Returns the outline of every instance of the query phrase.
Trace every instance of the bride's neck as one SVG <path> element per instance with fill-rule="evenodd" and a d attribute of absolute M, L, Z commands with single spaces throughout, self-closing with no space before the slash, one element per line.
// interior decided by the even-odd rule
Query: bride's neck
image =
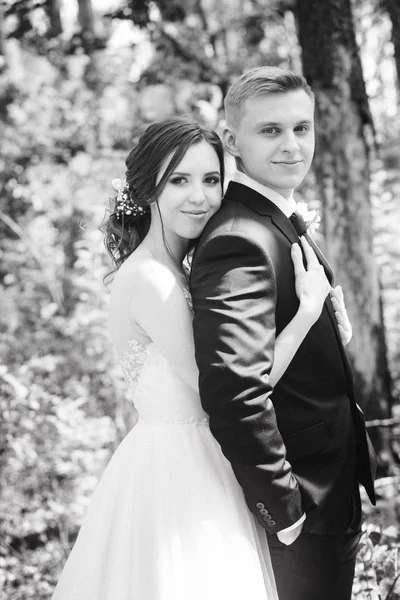
<path fill-rule="evenodd" d="M 161 230 L 156 232 L 155 227 L 151 227 L 142 243 L 142 245 L 150 251 L 154 258 L 174 269 L 182 270 L 182 264 L 188 249 L 188 241 L 178 237 L 179 236 L 163 236 Z"/>

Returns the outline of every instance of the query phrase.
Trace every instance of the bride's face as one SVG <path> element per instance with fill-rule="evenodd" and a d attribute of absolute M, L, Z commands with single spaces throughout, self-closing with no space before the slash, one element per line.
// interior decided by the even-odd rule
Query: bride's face
<path fill-rule="evenodd" d="M 166 234 L 170 233 L 186 240 L 198 238 L 210 217 L 220 208 L 222 193 L 222 186 L 219 159 L 213 147 L 207 141 L 201 141 L 188 149 L 182 160 L 170 175 L 164 188 L 158 199 L 158 204 L 162 219 L 164 230 Z M 153 205 L 152 218 L 159 218 L 157 207 Z M 165 167 L 158 176 L 158 181 L 162 177 Z"/>

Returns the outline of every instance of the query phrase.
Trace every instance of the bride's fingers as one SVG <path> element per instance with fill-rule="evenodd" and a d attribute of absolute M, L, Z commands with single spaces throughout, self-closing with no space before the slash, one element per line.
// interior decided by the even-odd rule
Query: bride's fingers
<path fill-rule="evenodd" d="M 340 304 L 335 296 L 332 295 L 331 297 L 331 301 L 333 306 L 335 310 L 339 310 L 340 308 Z"/>
<path fill-rule="evenodd" d="M 338 303 L 343 305 L 344 307 L 344 299 L 343 292 L 341 286 L 340 287 L 339 285 L 334 288 L 331 288 L 330 294 L 331 292 L 332 299 L 335 299 Z"/>
<path fill-rule="evenodd" d="M 340 335 L 342 339 L 342 342 L 346 345 L 351 341 L 352 337 L 352 332 L 351 328 L 346 330 L 339 324 L 338 323 L 338 327 Z"/>
<path fill-rule="evenodd" d="M 335 296 L 331 296 L 331 302 L 334 309 L 338 313 L 339 313 L 348 321 L 348 317 L 344 302 L 340 302 Z"/>
<path fill-rule="evenodd" d="M 304 267 L 302 255 L 299 244 L 295 243 L 293 243 L 291 249 L 291 255 L 294 267 L 295 277 L 297 277 L 303 273 L 305 272 L 305 267 Z"/>
<path fill-rule="evenodd" d="M 336 287 L 338 300 L 344 305 L 344 298 L 343 291 L 340 285 L 339 285 Z"/>
<path fill-rule="evenodd" d="M 303 235 L 300 239 L 302 246 L 306 259 L 307 265 L 307 269 L 315 268 L 316 267 L 320 264 L 316 255 L 314 251 L 306 240 Z"/>
<path fill-rule="evenodd" d="M 344 318 L 342 314 L 338 311 L 336 311 L 335 314 L 337 321 L 343 328 L 345 328 L 347 324 L 347 322 Z"/>

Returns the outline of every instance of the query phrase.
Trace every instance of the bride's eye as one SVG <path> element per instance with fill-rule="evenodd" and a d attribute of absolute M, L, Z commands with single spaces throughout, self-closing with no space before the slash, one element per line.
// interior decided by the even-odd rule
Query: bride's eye
<path fill-rule="evenodd" d="M 185 177 L 181 176 L 177 176 L 170 179 L 170 183 L 174 184 L 175 185 L 179 185 L 187 182 L 187 179 Z"/>
<path fill-rule="evenodd" d="M 216 185 L 220 183 L 220 177 L 216 176 L 209 176 L 205 178 L 204 181 L 207 184 Z"/>

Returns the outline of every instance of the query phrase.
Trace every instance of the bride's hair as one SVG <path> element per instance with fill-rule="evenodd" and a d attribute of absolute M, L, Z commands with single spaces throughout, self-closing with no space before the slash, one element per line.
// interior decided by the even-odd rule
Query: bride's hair
<path fill-rule="evenodd" d="M 137 144 L 130 152 L 125 162 L 127 169 L 125 175 L 125 208 L 121 209 L 122 195 L 120 194 L 111 201 L 110 215 L 101 228 L 105 236 L 105 246 L 112 259 L 116 271 L 143 240 L 149 230 L 151 219 L 149 205 L 157 200 L 164 188 L 171 174 L 183 158 L 188 149 L 195 144 L 205 141 L 213 147 L 217 154 L 220 163 L 221 181 L 224 177 L 224 155 L 221 141 L 216 133 L 184 118 L 171 118 L 149 126 L 140 138 Z M 156 179 L 167 158 L 171 157 L 167 167 L 158 183 Z M 128 214 L 130 206 L 134 207 L 132 212 Z"/>

